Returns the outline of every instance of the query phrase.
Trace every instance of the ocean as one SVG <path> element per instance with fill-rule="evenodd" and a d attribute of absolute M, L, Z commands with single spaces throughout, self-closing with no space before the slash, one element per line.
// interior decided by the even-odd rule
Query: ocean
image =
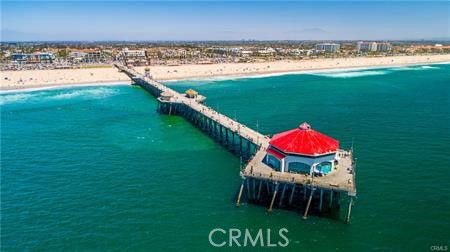
<path fill-rule="evenodd" d="M 357 166 L 357 196 L 350 225 L 342 220 L 311 215 L 306 221 L 301 219 L 301 212 L 276 209 L 269 215 L 264 207 L 244 203 L 240 208 L 235 207 L 236 194 L 241 182 L 239 175 L 239 159 L 181 117 L 157 114 L 155 98 L 138 87 L 129 85 L 80 87 L 4 93 L 0 94 L 1 112 L 1 235 L 2 251 L 372 251 L 433 251 L 434 246 L 450 246 L 450 63 L 418 66 L 334 71 L 304 74 L 290 74 L 275 76 L 166 82 L 169 86 L 179 91 L 193 88 L 206 97 L 208 105 L 265 134 L 273 134 L 293 128 L 306 121 L 315 129 L 341 141 L 341 147 L 348 149 L 353 143 Z M 216 242 L 227 241 L 230 228 L 253 232 L 270 229 L 274 237 L 282 227 L 288 230 L 289 245 L 285 247 L 226 246 L 218 248 L 210 244 L 208 236 L 216 227 L 225 230 L 228 234 L 216 233 Z"/>

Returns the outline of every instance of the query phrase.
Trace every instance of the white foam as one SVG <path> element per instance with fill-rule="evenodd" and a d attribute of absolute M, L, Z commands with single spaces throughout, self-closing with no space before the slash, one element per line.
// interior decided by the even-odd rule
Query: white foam
<path fill-rule="evenodd" d="M 187 81 L 198 82 L 210 81 L 212 84 L 214 81 L 229 80 L 241 79 L 262 78 L 289 75 L 314 74 L 340 72 L 347 72 L 349 71 L 354 72 L 362 70 L 370 70 L 385 69 L 391 67 L 389 70 L 394 70 L 392 69 L 400 70 L 404 68 L 410 68 L 407 66 L 416 66 L 422 63 L 416 63 L 418 64 L 398 65 L 385 65 L 375 66 L 353 67 L 346 67 L 331 69 L 330 68 L 309 70 L 305 69 L 305 70 L 292 71 L 269 73 L 263 73 L 255 74 L 251 73 L 241 74 L 234 74 L 226 75 L 210 76 L 190 78 L 188 77 L 179 79 L 175 79 L 161 80 L 161 82 L 168 84 L 175 83 L 176 85 L 180 84 L 181 85 Z M 450 64 L 450 62 L 436 62 L 432 63 L 427 63 L 428 65 L 445 64 Z M 386 72 L 382 74 L 389 73 Z"/>
<path fill-rule="evenodd" d="M 43 91 L 26 92 L 14 93 L 5 93 L 0 95 L 0 105 L 14 103 L 31 101 L 34 102 L 43 102 L 47 100 L 60 100 L 77 98 L 78 97 L 86 99 L 100 99 L 104 98 L 109 97 L 118 93 L 117 89 L 101 87 L 100 88 L 78 89 L 56 90 L 60 92 L 55 94 L 53 92 Z"/>
<path fill-rule="evenodd" d="M 388 71 L 376 70 L 372 70 L 368 71 L 356 71 L 336 72 L 316 73 L 314 75 L 327 77 L 334 78 L 351 78 L 367 76 L 379 75 L 383 75 L 389 73 Z"/>
<path fill-rule="evenodd" d="M 441 69 L 438 67 L 434 66 L 430 66 L 424 65 L 426 66 L 421 66 L 421 69 Z"/>
<path fill-rule="evenodd" d="M 14 94 L 0 95 L 0 105 L 2 105 L 17 102 L 23 102 L 27 100 L 36 96 L 35 94 L 20 93 L 16 93 Z"/>
<path fill-rule="evenodd" d="M 410 66 L 398 67 L 389 69 L 389 70 L 396 71 L 418 71 L 423 70 L 436 69 L 440 69 L 439 67 L 435 66 L 423 65 L 425 66 Z"/>
<path fill-rule="evenodd" d="M 80 97 L 91 99 L 99 99 L 108 97 L 114 95 L 117 91 L 113 89 L 105 88 L 98 88 L 94 89 L 85 89 L 71 90 L 71 91 L 59 94 L 49 97 L 51 99 L 58 99 L 56 100 L 65 99 L 69 99 L 73 98 Z"/>
<path fill-rule="evenodd" d="M 174 83 L 177 85 L 183 85 L 198 84 L 198 82 L 203 82 L 199 84 L 209 84 L 215 81 L 227 80 L 246 79 L 264 78 L 271 77 L 283 76 L 288 75 L 305 75 L 312 74 L 316 75 L 325 74 L 329 74 L 337 72 L 339 73 L 344 72 L 353 72 L 365 70 L 383 69 L 387 67 L 383 66 L 369 67 L 348 67 L 332 69 L 327 68 L 325 69 L 303 70 L 295 71 L 278 72 L 274 73 L 252 74 L 250 73 L 248 74 L 227 75 L 219 76 L 203 77 L 193 78 L 179 79 L 167 80 L 161 81 L 170 85 Z M 204 83 L 205 81 L 210 83 Z"/>
<path fill-rule="evenodd" d="M 402 66 L 404 67 L 399 67 L 391 68 L 388 70 L 397 71 L 405 71 L 413 69 L 410 67 Z"/>
<path fill-rule="evenodd" d="M 33 87 L 21 89 L 0 90 L 0 96 L 1 94 L 14 93 L 22 93 L 38 91 L 49 90 L 70 89 L 68 88 L 84 87 L 88 88 L 93 87 L 98 87 L 119 86 L 128 86 L 133 82 L 129 81 L 123 81 L 119 82 L 105 82 L 93 83 L 85 84 L 87 83 L 70 84 L 66 84 L 50 86 L 37 87 Z"/>

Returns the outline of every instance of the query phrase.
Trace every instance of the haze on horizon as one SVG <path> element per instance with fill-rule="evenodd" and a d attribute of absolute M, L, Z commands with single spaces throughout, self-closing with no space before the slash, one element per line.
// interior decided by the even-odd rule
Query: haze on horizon
<path fill-rule="evenodd" d="M 52 41 L 87 40 L 91 41 L 112 40 L 240 40 L 244 39 L 265 40 L 416 40 L 427 39 L 448 40 L 450 36 L 449 27 L 449 2 L 304 2 L 130 2 L 113 1 L 89 2 L 50 1 L 46 2 L 28 1 L 2 1 L 1 12 L 2 16 L 1 41 Z"/>

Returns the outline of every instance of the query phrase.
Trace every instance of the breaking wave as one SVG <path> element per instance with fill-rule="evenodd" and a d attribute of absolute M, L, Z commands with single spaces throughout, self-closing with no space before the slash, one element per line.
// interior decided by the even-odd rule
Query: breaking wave
<path fill-rule="evenodd" d="M 97 88 L 95 89 L 91 89 L 79 90 L 81 89 L 75 90 L 71 90 L 70 92 L 66 92 L 62 93 L 52 96 L 48 97 L 51 99 L 58 99 L 56 100 L 65 99 L 69 99 L 79 97 L 87 98 L 92 99 L 99 99 L 108 97 L 114 95 L 117 91 L 113 89 L 105 88 Z"/>
<path fill-rule="evenodd" d="M 401 67 L 392 68 L 389 70 L 396 71 L 416 71 L 432 69 L 440 69 L 439 67 L 433 66 L 423 65 L 425 66 L 415 66 L 407 67 L 409 66 Z"/>
<path fill-rule="evenodd" d="M 23 102 L 27 100 L 36 96 L 37 95 L 32 94 L 20 93 L 14 93 L 16 94 L 12 94 L 0 95 L 0 105 L 2 105 L 17 102 Z"/>
<path fill-rule="evenodd" d="M 54 90 L 50 91 L 35 91 L 28 93 L 24 92 L 18 93 L 10 93 L 0 94 L 0 105 L 15 103 L 32 102 L 44 102 L 50 100 L 61 100 L 77 98 L 90 99 L 100 99 L 104 98 L 109 97 L 118 93 L 117 89 L 106 88 L 101 88 L 75 89 Z"/>
<path fill-rule="evenodd" d="M 314 75 L 327 77 L 334 78 L 351 78 L 367 76 L 379 75 L 383 75 L 389 73 L 388 71 L 378 70 L 366 70 L 364 71 L 338 71 L 332 72 L 316 73 L 312 75 Z"/>
<path fill-rule="evenodd" d="M 439 69 L 439 67 L 433 66 L 421 66 L 421 69 Z"/>

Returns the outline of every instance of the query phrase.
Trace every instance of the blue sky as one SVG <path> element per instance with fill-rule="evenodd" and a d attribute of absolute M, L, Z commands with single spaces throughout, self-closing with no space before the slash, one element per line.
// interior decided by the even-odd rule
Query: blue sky
<path fill-rule="evenodd" d="M 72 2 L 68 1 L 47 1 L 43 2 L 33 1 L 2 1 L 1 17 L 2 40 L 176 40 L 235 40 L 246 39 L 269 40 L 322 40 L 365 39 L 369 40 L 398 39 L 429 39 L 450 37 L 449 26 L 449 17 L 450 3 L 446 1 L 436 2 L 390 2 L 366 1 L 347 2 L 333 1 L 307 2 L 251 1 L 241 2 L 199 1 L 195 2 L 113 1 L 101 1 L 97 2 L 87 1 Z"/>

